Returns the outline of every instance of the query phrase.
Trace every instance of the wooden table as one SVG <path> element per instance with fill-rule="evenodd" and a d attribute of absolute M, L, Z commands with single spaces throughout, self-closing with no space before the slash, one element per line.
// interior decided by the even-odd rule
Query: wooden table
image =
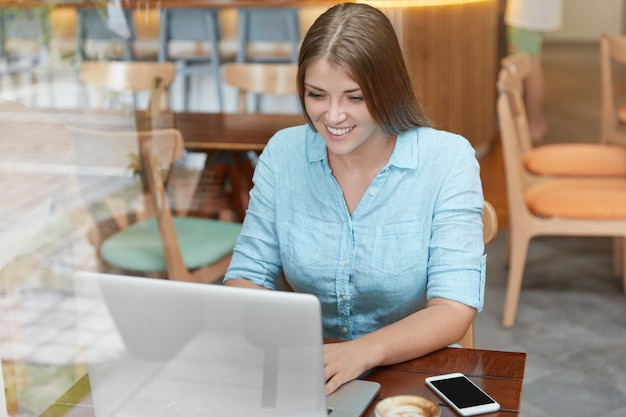
<path fill-rule="evenodd" d="M 151 120 L 145 112 L 125 113 L 114 110 L 86 109 L 50 109 L 47 113 L 66 125 L 99 130 L 149 130 L 153 128 L 176 128 L 180 130 L 184 138 L 186 149 L 202 151 L 219 150 L 235 151 L 262 150 L 271 136 L 279 130 L 286 127 L 304 124 L 305 120 L 302 114 L 287 114 L 253 113 L 249 114 L 231 113 L 166 112 L 162 113 L 157 120 Z"/>
<path fill-rule="evenodd" d="M 174 127 L 180 130 L 183 135 L 186 149 L 201 151 L 215 150 L 236 151 L 261 151 L 269 139 L 279 130 L 286 127 L 305 124 L 304 117 L 300 114 L 279 114 L 257 113 L 244 114 L 234 113 L 204 113 L 181 112 L 177 113 L 165 113 L 152 126 L 153 128 Z M 140 112 L 136 119 L 138 131 L 148 129 L 149 122 L 144 113 Z"/>
<path fill-rule="evenodd" d="M 302 114 L 276 114 L 258 113 L 244 114 L 222 113 L 172 113 L 163 115 L 156 121 L 151 120 L 144 112 L 138 112 L 136 120 L 138 130 L 173 126 L 180 130 L 184 138 L 185 146 L 188 150 L 207 153 L 207 163 L 201 177 L 193 199 L 190 214 L 199 216 L 210 211 L 211 202 L 203 185 L 209 181 L 209 177 L 215 177 L 216 170 L 221 176 L 223 186 L 228 179 L 231 190 L 230 206 L 237 220 L 243 221 L 249 200 L 249 192 L 252 187 L 253 168 L 247 155 L 247 151 L 260 152 L 274 133 L 283 128 L 306 123 Z M 216 153 L 227 154 L 229 162 L 216 165 L 210 156 Z"/>
<path fill-rule="evenodd" d="M 252 185 L 252 168 L 246 155 L 247 151 L 262 151 L 267 142 L 278 130 L 287 127 L 304 124 L 305 120 L 302 114 L 287 114 L 253 113 L 248 114 L 230 113 L 162 112 L 156 120 L 150 118 L 145 111 L 126 113 L 114 110 L 78 109 L 49 109 L 49 114 L 67 125 L 99 130 L 135 130 L 142 131 L 163 128 L 178 128 L 183 135 L 185 146 L 189 151 L 202 152 L 209 154 L 229 152 L 230 163 L 206 167 L 199 182 L 200 186 L 197 190 L 189 214 L 199 216 L 212 211 L 210 198 L 206 197 L 206 190 L 202 185 L 207 183 L 207 177 L 215 177 L 215 172 L 219 171 L 217 176 L 229 181 L 232 188 L 230 202 L 231 208 L 238 219 L 243 220 L 248 203 L 248 194 Z M 207 158 L 208 163 L 214 159 Z"/>
<path fill-rule="evenodd" d="M 495 413 L 485 414 L 484 417 L 514 417 L 519 415 L 526 354 L 522 353 L 455 348 L 446 348 L 423 357 L 392 366 L 379 368 L 370 373 L 365 379 L 381 383 L 381 390 L 377 398 L 368 409 L 364 417 L 374 417 L 374 408 L 378 401 L 389 396 L 407 394 L 424 396 L 440 404 L 442 417 L 458 416 L 455 412 L 443 403 L 424 383 L 424 378 L 431 375 L 455 372 L 463 372 L 501 404 L 501 410 Z M 94 410 L 90 395 L 89 377 L 85 376 L 80 379 L 62 396 L 43 412 L 42 417 L 56 417 L 66 415 L 77 417 L 94 417 Z"/>
<path fill-rule="evenodd" d="M 446 348 L 423 357 L 396 365 L 381 368 L 374 371 L 365 378 L 382 384 L 378 400 L 395 395 L 417 395 L 426 397 L 441 405 L 441 417 L 458 416 L 453 410 L 446 405 L 424 384 L 424 380 L 427 376 L 455 372 L 462 372 L 501 404 L 500 412 L 485 414 L 484 417 L 508 417 L 519 416 L 526 357 L 526 353 L 456 348 Z M 370 406 L 365 416 L 373 417 L 376 402 Z"/>

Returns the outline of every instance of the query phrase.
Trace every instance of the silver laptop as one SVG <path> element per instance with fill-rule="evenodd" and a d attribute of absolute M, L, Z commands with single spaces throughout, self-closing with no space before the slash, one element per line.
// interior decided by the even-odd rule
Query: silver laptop
<path fill-rule="evenodd" d="M 329 397 L 325 395 L 320 304 L 317 298 L 311 295 L 246 289 L 136 277 L 80 272 L 75 275 L 75 287 L 77 296 L 79 340 L 87 363 L 96 417 L 240 417 L 245 416 L 360 417 L 378 393 L 380 386 L 373 382 L 358 380 L 346 384 Z"/>

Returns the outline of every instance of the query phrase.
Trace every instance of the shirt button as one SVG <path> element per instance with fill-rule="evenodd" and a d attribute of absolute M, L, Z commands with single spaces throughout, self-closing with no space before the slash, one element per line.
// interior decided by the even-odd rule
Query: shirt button
<path fill-rule="evenodd" d="M 341 298 L 341 299 L 343 302 L 347 302 L 348 301 L 348 297 L 346 295 L 342 295 Z"/>
<path fill-rule="evenodd" d="M 349 259 L 345 259 L 343 262 L 345 266 L 348 266 L 350 264 L 350 260 Z"/>
<path fill-rule="evenodd" d="M 370 195 L 372 196 L 376 195 L 377 191 L 376 189 L 370 189 L 369 192 Z"/>
<path fill-rule="evenodd" d="M 346 334 L 347 334 L 349 330 L 348 329 L 347 327 L 343 327 L 342 330 L 343 333 Z"/>

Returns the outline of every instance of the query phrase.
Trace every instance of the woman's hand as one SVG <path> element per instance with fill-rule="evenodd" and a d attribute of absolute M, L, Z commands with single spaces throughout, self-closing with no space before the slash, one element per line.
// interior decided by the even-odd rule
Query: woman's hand
<path fill-rule="evenodd" d="M 324 344 L 324 352 L 326 387 L 327 394 L 332 393 L 343 384 L 356 378 L 374 367 L 392 364 L 419 357 L 459 341 L 476 315 L 475 309 L 455 301 L 440 298 L 430 299 L 425 308 L 401 320 L 354 340 Z"/>
<path fill-rule="evenodd" d="M 345 383 L 355 379 L 373 367 L 370 364 L 373 351 L 372 346 L 360 339 L 338 342 L 324 345 L 324 351 L 326 390 L 327 395 L 332 393 L 338 388 Z"/>

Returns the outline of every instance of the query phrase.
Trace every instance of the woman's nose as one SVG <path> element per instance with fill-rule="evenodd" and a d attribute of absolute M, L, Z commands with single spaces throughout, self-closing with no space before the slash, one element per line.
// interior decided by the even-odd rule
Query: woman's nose
<path fill-rule="evenodd" d="M 337 124 L 343 122 L 347 117 L 345 110 L 339 101 L 334 100 L 330 100 L 329 105 L 327 111 L 327 121 L 331 124 Z"/>

